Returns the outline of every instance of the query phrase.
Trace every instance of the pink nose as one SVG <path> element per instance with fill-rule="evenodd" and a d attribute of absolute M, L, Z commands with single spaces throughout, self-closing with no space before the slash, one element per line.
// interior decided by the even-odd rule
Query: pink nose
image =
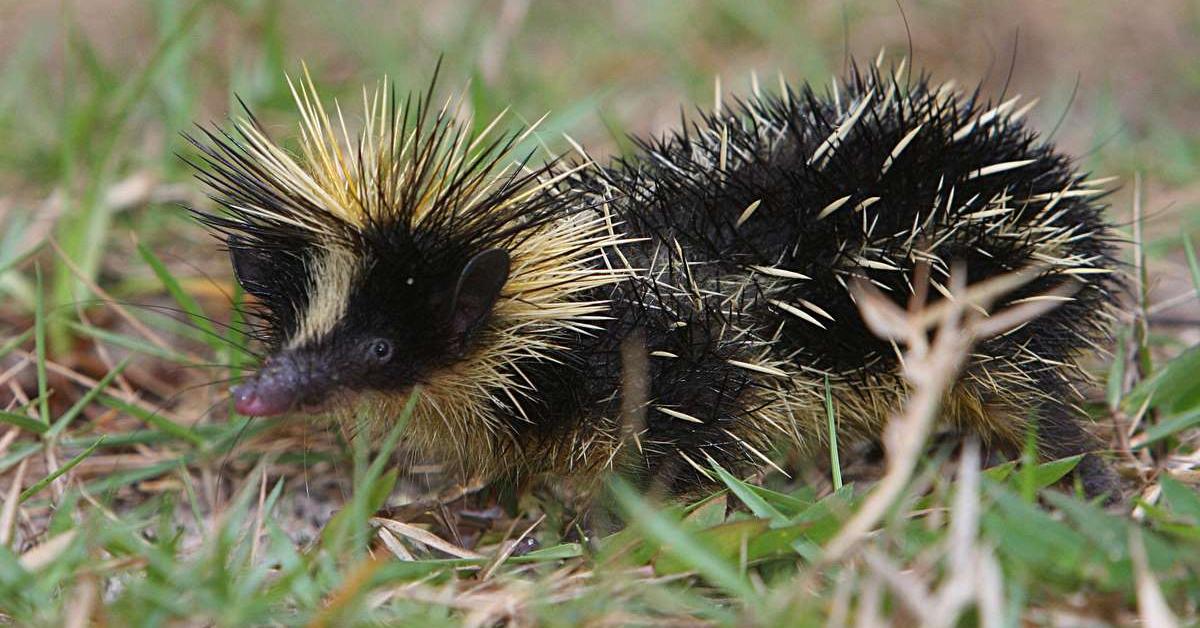
<path fill-rule="evenodd" d="M 291 406 L 291 400 L 279 395 L 264 395 L 259 392 L 255 383 L 252 383 L 237 387 L 233 391 L 236 412 L 242 415 L 264 417 L 275 416 L 285 413 Z"/>
<path fill-rule="evenodd" d="M 252 381 L 237 387 L 232 391 L 235 401 L 235 411 L 242 415 L 263 417 L 276 416 L 286 413 L 294 403 L 295 396 L 282 388 L 277 386 L 262 386 L 263 382 Z"/>
<path fill-rule="evenodd" d="M 299 404 L 302 399 L 313 394 L 320 384 L 320 378 L 315 376 L 310 364 L 298 362 L 297 356 L 285 355 L 273 356 L 265 363 L 260 371 L 232 390 L 235 403 L 235 409 L 238 413 L 249 416 L 267 417 L 284 414 Z"/>

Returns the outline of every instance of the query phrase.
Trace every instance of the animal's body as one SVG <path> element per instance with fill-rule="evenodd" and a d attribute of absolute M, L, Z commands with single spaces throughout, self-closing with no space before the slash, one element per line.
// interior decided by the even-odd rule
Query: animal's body
<path fill-rule="evenodd" d="M 209 135 L 206 176 L 227 212 L 202 218 L 227 236 L 238 278 L 263 303 L 270 357 L 262 370 L 234 392 L 242 413 L 276 414 L 317 405 L 357 425 L 378 425 L 396 415 L 417 387 L 421 390 L 407 436 L 411 447 L 481 478 L 568 478 L 587 484 L 612 466 L 680 492 L 704 483 L 712 461 L 735 470 L 767 466 L 777 445 L 817 452 L 827 446 L 825 387 L 828 380 L 842 440 L 874 438 L 906 395 L 896 347 L 870 334 L 848 290 L 855 279 L 869 281 L 902 303 L 908 301 L 917 264 L 927 264 L 935 291 L 943 291 L 951 264 L 963 263 L 972 282 L 1037 264 L 1040 276 L 1001 300 L 999 307 L 1039 296 L 1069 281 L 1079 288 L 1055 309 L 1012 331 L 980 343 L 943 407 L 944 421 L 1004 450 L 1018 451 L 1034 422 L 1040 454 L 1049 458 L 1091 452 L 1098 444 L 1080 425 L 1075 407 L 1078 355 L 1104 340 L 1116 283 L 1111 240 L 1097 200 L 1105 192 L 1025 126 L 1017 99 L 994 103 L 919 79 L 909 81 L 873 70 L 854 74 L 823 96 L 807 88 L 740 101 L 662 139 L 641 141 L 636 153 L 607 165 L 501 171 L 506 148 L 464 133 L 447 112 L 409 103 L 398 114 L 385 95 L 367 103 L 367 128 L 360 139 L 338 138 L 310 88 L 301 90 L 304 156 L 296 160 L 271 143 L 251 121 L 240 125 L 240 137 Z M 1113 490 L 1111 471 L 1090 456 L 1080 472 L 1090 493 Z"/>

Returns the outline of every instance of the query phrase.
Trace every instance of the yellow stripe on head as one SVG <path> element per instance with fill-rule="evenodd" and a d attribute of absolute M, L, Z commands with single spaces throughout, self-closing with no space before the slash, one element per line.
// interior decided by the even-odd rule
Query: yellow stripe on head
<path fill-rule="evenodd" d="M 303 312 L 297 312 L 298 330 L 288 341 L 288 348 L 293 349 L 318 341 L 328 335 L 345 315 L 354 283 L 363 270 L 361 260 L 344 246 L 333 245 L 324 249 L 310 269 L 308 290 L 309 300 Z"/>

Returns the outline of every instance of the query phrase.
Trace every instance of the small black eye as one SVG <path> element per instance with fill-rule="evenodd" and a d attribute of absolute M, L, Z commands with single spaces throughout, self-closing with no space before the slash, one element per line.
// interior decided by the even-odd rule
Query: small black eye
<path fill-rule="evenodd" d="M 377 339 L 371 343 L 368 352 L 368 357 L 373 361 L 377 363 L 386 363 L 392 357 L 393 351 L 393 347 L 391 342 L 385 339 Z"/>

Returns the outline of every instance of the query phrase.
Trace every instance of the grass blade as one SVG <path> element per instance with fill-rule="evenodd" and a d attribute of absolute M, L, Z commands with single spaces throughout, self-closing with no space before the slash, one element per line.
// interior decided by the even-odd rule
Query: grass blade
<path fill-rule="evenodd" d="M 29 259 L 41 250 L 43 243 L 38 243 L 27 250 L 10 259 L 0 262 L 0 276 Z"/>
<path fill-rule="evenodd" d="M 1190 411 L 1162 418 L 1142 434 L 1143 438 L 1133 445 L 1132 449 L 1137 450 L 1145 447 L 1197 425 L 1200 425 L 1200 407 Z"/>
<path fill-rule="evenodd" d="M 19 346 L 25 343 L 34 333 L 35 329 L 27 329 L 26 331 L 7 340 L 0 348 L 0 360 L 6 356 Z"/>
<path fill-rule="evenodd" d="M 667 547 L 682 561 L 709 581 L 744 600 L 753 607 L 758 596 L 747 579 L 742 576 L 739 571 L 691 535 L 676 522 L 668 518 L 661 510 L 648 503 L 629 485 L 617 477 L 610 482 L 610 490 L 625 515 L 649 537 L 662 546 Z"/>
<path fill-rule="evenodd" d="M 1183 236 L 1184 247 L 1189 268 L 1194 287 L 1198 295 L 1200 295 L 1200 263 L 1198 263 L 1194 247 L 1190 237 L 1186 232 Z"/>
<path fill-rule="evenodd" d="M 133 351 L 149 356 L 184 365 L 197 365 L 197 360 L 183 353 L 162 349 L 148 342 L 143 342 L 131 337 L 71 321 L 67 323 L 68 327 L 78 332 L 96 339 Z"/>
<path fill-rule="evenodd" d="M 7 411 L 0 411 L 0 422 L 9 424 L 30 432 L 40 435 L 45 434 L 48 429 L 46 425 L 36 420 L 21 414 Z"/>
<path fill-rule="evenodd" d="M 787 523 L 787 518 L 764 499 L 752 490 L 743 482 L 718 465 L 714 463 L 710 466 L 722 481 L 738 499 L 742 501 L 756 516 L 768 520 L 774 525 L 782 525 Z"/>
<path fill-rule="evenodd" d="M 832 402 L 832 396 L 828 374 L 824 378 L 824 397 L 828 426 L 832 479 L 834 490 L 841 490 L 843 482 L 840 465 L 835 413 Z"/>
<path fill-rule="evenodd" d="M 39 492 L 57 478 L 68 472 L 92 454 L 102 443 L 102 438 L 88 448 L 70 460 L 65 464 L 52 473 L 22 492 L 19 499 L 22 503 Z"/>
<path fill-rule="evenodd" d="M 89 404 L 104 390 L 108 387 L 115 378 L 125 369 L 129 362 L 129 357 L 118 364 L 98 382 L 96 386 L 87 391 L 76 403 L 57 419 L 46 433 L 47 436 L 52 437 L 62 433 L 69 425 L 82 411 Z"/>
<path fill-rule="evenodd" d="M 205 442 L 201 436 L 190 429 L 180 425 L 155 412 L 151 412 L 139 407 L 109 396 L 105 396 L 101 399 L 104 404 L 129 414 L 141 420 L 156 429 L 197 446 L 202 446 Z"/>
<path fill-rule="evenodd" d="M 35 348 L 37 383 L 39 395 L 39 413 L 42 423 L 49 425 L 50 421 L 48 401 L 46 357 L 46 323 L 45 296 L 42 275 L 40 265 L 36 265 L 35 269 L 36 281 L 35 306 Z"/>
<path fill-rule="evenodd" d="M 221 347 L 219 343 L 221 337 L 203 312 L 197 300 L 183 288 L 162 261 L 142 243 L 138 242 L 137 249 L 142 258 L 151 268 L 171 296 L 185 312 L 191 321 L 204 332 L 213 349 L 219 351 Z"/>

